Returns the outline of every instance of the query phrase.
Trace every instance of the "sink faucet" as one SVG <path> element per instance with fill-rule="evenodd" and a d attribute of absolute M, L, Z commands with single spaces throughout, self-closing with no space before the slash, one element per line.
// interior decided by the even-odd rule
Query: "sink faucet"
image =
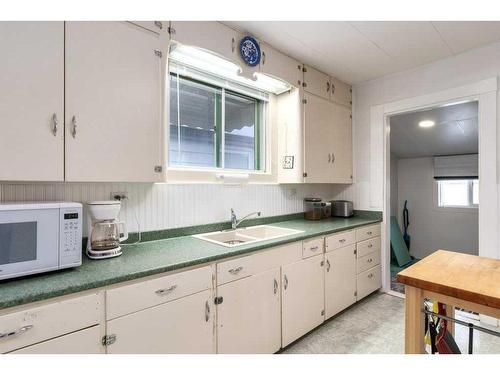
<path fill-rule="evenodd" d="M 245 220 L 251 216 L 255 215 L 259 216 L 261 215 L 261 211 L 253 212 L 243 217 L 242 219 L 238 220 L 234 211 L 235 210 L 231 208 L 231 226 L 234 231 L 244 220 Z"/>

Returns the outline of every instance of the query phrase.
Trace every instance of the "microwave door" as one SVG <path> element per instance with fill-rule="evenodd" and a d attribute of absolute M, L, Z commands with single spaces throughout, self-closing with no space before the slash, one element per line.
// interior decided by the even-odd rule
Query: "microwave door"
<path fill-rule="evenodd" d="M 58 268 L 59 258 L 59 209 L 47 209 L 41 210 L 33 209 L 31 210 L 22 210 L 0 211 L 0 280 L 8 278 L 53 270 Z"/>

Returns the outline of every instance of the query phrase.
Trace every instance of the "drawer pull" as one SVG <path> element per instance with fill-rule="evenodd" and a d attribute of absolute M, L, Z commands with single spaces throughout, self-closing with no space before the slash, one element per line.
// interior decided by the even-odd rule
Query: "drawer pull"
<path fill-rule="evenodd" d="M 367 261 L 368 263 L 372 263 L 373 259 L 371 258 L 370 257 Z"/>
<path fill-rule="evenodd" d="M 274 293 L 276 296 L 278 289 L 278 283 L 276 279 L 274 279 Z"/>
<path fill-rule="evenodd" d="M 367 277 L 370 279 L 374 278 L 373 277 L 373 273 L 370 273 L 370 275 L 369 273 Z"/>
<path fill-rule="evenodd" d="M 374 233 L 372 231 L 368 231 L 367 234 L 367 235 L 371 235 Z"/>
<path fill-rule="evenodd" d="M 371 242 L 369 245 L 368 243 L 368 248 L 372 248 L 373 246 L 373 245 Z"/>
<path fill-rule="evenodd" d="M 205 304 L 205 321 L 208 322 L 210 317 L 210 306 L 208 300 L 207 300 Z"/>
<path fill-rule="evenodd" d="M 239 267 L 228 270 L 228 272 L 232 274 L 232 275 L 236 275 L 243 270 L 243 266 L 239 266 Z"/>
<path fill-rule="evenodd" d="M 0 333 L 0 339 L 5 339 L 10 338 L 17 337 L 23 334 L 34 327 L 33 325 L 26 325 L 28 326 L 24 326 L 16 330 L 9 332 L 4 333 Z"/>
<path fill-rule="evenodd" d="M 327 268 L 326 266 L 327 271 L 328 273 L 331 267 L 331 265 L 328 259 L 326 261 Z"/>
<path fill-rule="evenodd" d="M 347 240 L 345 239 L 340 239 L 339 242 L 341 243 L 343 243 Z"/>
<path fill-rule="evenodd" d="M 311 247 L 310 248 L 311 251 L 315 251 L 319 249 L 319 246 L 315 245 L 317 246 Z"/>
<path fill-rule="evenodd" d="M 173 285 L 169 287 L 164 289 L 160 289 L 154 292 L 158 295 L 163 296 L 168 294 L 174 291 L 177 287 L 177 285 Z"/>

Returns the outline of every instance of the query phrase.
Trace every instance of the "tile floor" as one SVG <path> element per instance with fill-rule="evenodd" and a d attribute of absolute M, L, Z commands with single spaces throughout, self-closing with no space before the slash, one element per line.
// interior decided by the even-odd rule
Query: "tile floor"
<path fill-rule="evenodd" d="M 319 327 L 283 350 L 282 354 L 369 354 L 373 353 L 386 354 L 399 354 L 404 353 L 404 299 L 381 293 L 375 293 L 356 304 Z M 476 331 L 474 338 L 474 353 L 495 353 L 500 354 L 500 338 Z M 457 343 L 462 352 L 467 352 L 468 338 L 468 329 L 457 325 L 456 332 Z"/>

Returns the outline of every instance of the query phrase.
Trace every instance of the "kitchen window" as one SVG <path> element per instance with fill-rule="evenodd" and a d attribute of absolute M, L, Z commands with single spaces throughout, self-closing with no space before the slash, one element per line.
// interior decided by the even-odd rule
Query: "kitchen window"
<path fill-rule="evenodd" d="M 265 171 L 265 133 L 264 114 L 267 103 L 267 94 L 253 89 L 247 88 L 220 78 L 171 63 L 170 82 L 169 166 L 176 168 L 234 170 L 239 171 L 256 172 Z"/>
<path fill-rule="evenodd" d="M 437 181 L 438 201 L 438 207 L 443 208 L 477 208 L 479 204 L 479 186 L 478 179 L 445 179 Z"/>

